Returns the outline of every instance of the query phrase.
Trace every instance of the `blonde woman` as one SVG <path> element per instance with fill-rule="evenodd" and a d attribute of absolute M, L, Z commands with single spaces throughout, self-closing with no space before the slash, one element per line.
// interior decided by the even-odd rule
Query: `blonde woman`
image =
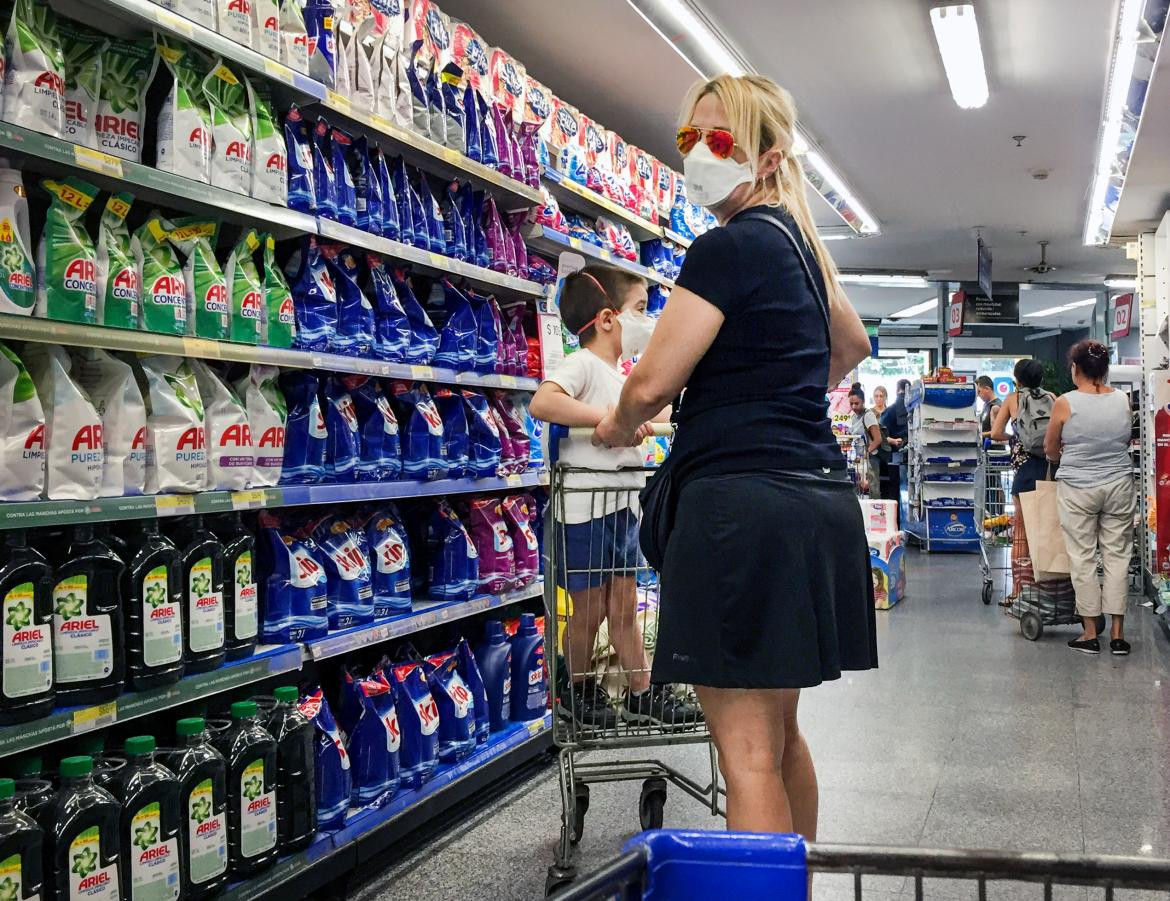
<path fill-rule="evenodd" d="M 697 86 L 687 103 L 678 137 L 690 199 L 713 210 L 721 225 L 695 240 L 645 353 L 628 378 L 618 404 L 596 427 L 595 441 L 612 447 L 633 444 L 638 427 L 684 389 L 673 452 L 678 505 L 662 568 L 662 606 L 652 681 L 694 683 L 715 741 L 727 790 L 727 826 L 733 830 L 794 831 L 815 838 L 819 796 L 813 762 L 796 720 L 800 689 L 877 665 L 869 555 L 860 510 L 827 417 L 826 386 L 836 384 L 870 352 L 867 332 L 839 286 L 834 265 L 815 228 L 806 202 L 802 166 L 792 151 L 796 114 L 790 95 L 767 78 L 722 76 Z"/>
<path fill-rule="evenodd" d="M 873 403 L 872 410 L 879 420 L 882 416 L 887 408 L 888 400 L 888 394 L 887 389 L 883 386 L 879 385 L 874 389 L 872 397 Z"/>

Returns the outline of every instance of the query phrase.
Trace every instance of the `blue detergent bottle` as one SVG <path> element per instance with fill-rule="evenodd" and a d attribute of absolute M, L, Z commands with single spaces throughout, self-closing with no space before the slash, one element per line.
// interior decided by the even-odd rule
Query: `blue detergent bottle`
<path fill-rule="evenodd" d="M 544 667 L 544 640 L 537 628 L 534 614 L 522 613 L 520 619 L 520 625 L 512 641 L 511 719 L 515 722 L 525 722 L 543 718 L 547 707 L 547 683 Z"/>
<path fill-rule="evenodd" d="M 484 640 L 475 650 L 474 656 L 486 691 L 490 730 L 496 732 L 506 728 L 510 720 L 512 649 L 500 620 L 487 620 L 484 624 Z"/>

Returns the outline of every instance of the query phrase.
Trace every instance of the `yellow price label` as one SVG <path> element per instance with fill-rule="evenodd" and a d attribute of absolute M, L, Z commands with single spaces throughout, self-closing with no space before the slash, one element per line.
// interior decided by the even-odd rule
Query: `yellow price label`
<path fill-rule="evenodd" d="M 204 359 L 218 359 L 222 356 L 219 343 L 210 339 L 184 337 L 182 341 L 184 353 L 186 356 Z"/>
<path fill-rule="evenodd" d="M 520 475 L 514 474 L 510 474 L 505 477 L 506 484 L 510 487 L 519 487 L 523 485 L 523 481 Z"/>
<path fill-rule="evenodd" d="M 604 248 L 600 248 L 599 251 L 602 259 L 608 261 L 612 261 L 612 255 L 608 250 Z"/>
<path fill-rule="evenodd" d="M 444 160 L 455 165 L 460 165 L 463 161 L 463 155 L 456 151 L 450 148 L 442 148 L 441 155 Z"/>
<path fill-rule="evenodd" d="M 370 117 L 370 121 L 374 127 L 380 131 L 387 133 L 392 133 L 394 126 L 392 122 L 384 116 L 378 115 L 374 115 Z"/>
<path fill-rule="evenodd" d="M 238 85 L 239 81 L 227 66 L 221 63 L 213 72 L 216 77 L 232 85 Z"/>
<path fill-rule="evenodd" d="M 578 250 L 582 249 L 582 242 L 578 238 L 570 236 L 569 241 L 571 247 Z"/>
<path fill-rule="evenodd" d="M 527 727 L 527 731 L 533 736 L 539 734 L 546 729 L 544 719 L 529 721 Z"/>
<path fill-rule="evenodd" d="M 512 375 L 502 375 L 499 377 L 501 386 L 505 388 L 514 388 L 518 387 L 518 381 L 516 377 Z"/>
<path fill-rule="evenodd" d="M 349 98 L 332 90 L 327 90 L 327 97 L 328 105 L 336 109 L 349 113 L 352 108 L 352 103 Z"/>
<path fill-rule="evenodd" d="M 107 726 L 115 722 L 117 717 L 117 704 L 114 700 L 105 703 L 78 710 L 73 713 L 71 729 L 74 734 L 90 731 Z"/>
<path fill-rule="evenodd" d="M 427 257 L 431 265 L 437 268 L 444 268 L 447 263 L 447 259 L 438 253 L 428 252 Z"/>
<path fill-rule="evenodd" d="M 276 61 L 266 58 L 264 61 L 264 69 L 266 74 L 271 77 L 286 82 L 291 81 L 289 69 Z"/>
<path fill-rule="evenodd" d="M 259 508 L 265 505 L 267 498 L 266 492 L 262 489 L 254 489 L 243 491 L 235 491 L 231 493 L 231 504 L 233 510 L 239 510 Z"/>
<path fill-rule="evenodd" d="M 195 513 L 195 499 L 193 495 L 157 495 L 155 499 L 156 514 L 160 516 L 187 515 Z"/>
<path fill-rule="evenodd" d="M 428 381 L 433 380 L 435 376 L 434 369 L 429 366 L 411 365 L 410 368 L 412 378 L 421 381 Z"/>
<path fill-rule="evenodd" d="M 122 161 L 118 158 L 109 154 L 76 145 L 74 145 L 74 160 L 77 165 L 88 170 L 119 178 L 123 177 Z"/>
<path fill-rule="evenodd" d="M 193 30 L 192 23 L 168 10 L 162 9 L 155 10 L 156 21 L 170 29 L 178 32 L 188 37 L 193 36 Z"/>

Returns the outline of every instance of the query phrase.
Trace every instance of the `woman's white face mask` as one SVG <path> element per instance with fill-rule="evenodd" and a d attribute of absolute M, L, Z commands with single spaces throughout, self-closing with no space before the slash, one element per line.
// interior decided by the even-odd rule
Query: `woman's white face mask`
<path fill-rule="evenodd" d="M 700 139 L 683 160 L 683 165 L 688 200 L 706 208 L 716 207 L 728 198 L 737 186 L 743 184 L 752 184 L 756 180 L 750 162 L 738 163 L 732 158 L 718 159 L 704 141 Z"/>
<path fill-rule="evenodd" d="M 645 314 L 632 310 L 628 310 L 620 313 L 617 319 L 621 326 L 622 358 L 630 359 L 642 353 L 648 344 L 656 322 Z"/>

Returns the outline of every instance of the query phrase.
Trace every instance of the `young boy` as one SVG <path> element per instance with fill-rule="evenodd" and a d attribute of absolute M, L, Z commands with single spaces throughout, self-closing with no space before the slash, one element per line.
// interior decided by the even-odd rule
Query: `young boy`
<path fill-rule="evenodd" d="M 644 460 L 639 448 L 595 448 L 589 438 L 566 438 L 560 444 L 560 459 L 566 466 L 603 472 L 567 474 L 563 510 L 555 511 L 562 524 L 553 538 L 563 562 L 557 582 L 571 594 L 573 612 L 566 625 L 565 654 L 571 697 L 560 696 L 562 713 L 574 712 L 582 726 L 598 729 L 615 728 L 619 716 L 591 674 L 594 647 L 601 622 L 607 620 L 610 640 L 629 683 L 620 716 L 628 722 L 668 726 L 695 722 L 695 706 L 676 700 L 669 685 L 651 685 L 643 635 L 637 619 L 636 575 L 640 562 L 637 507 L 638 492 L 645 482 L 644 473 L 614 474 L 615 469 L 641 469 Z M 648 298 L 645 283 L 640 277 L 604 266 L 588 266 L 565 279 L 559 307 L 564 325 L 579 338 L 580 350 L 568 356 L 540 385 L 529 406 L 532 416 L 568 427 L 595 427 L 609 409 L 618 403 L 625 377 L 619 363 L 643 351 L 653 325 L 645 313 Z M 669 408 L 655 420 L 668 421 Z M 649 423 L 643 426 L 641 438 L 649 434 Z"/>

